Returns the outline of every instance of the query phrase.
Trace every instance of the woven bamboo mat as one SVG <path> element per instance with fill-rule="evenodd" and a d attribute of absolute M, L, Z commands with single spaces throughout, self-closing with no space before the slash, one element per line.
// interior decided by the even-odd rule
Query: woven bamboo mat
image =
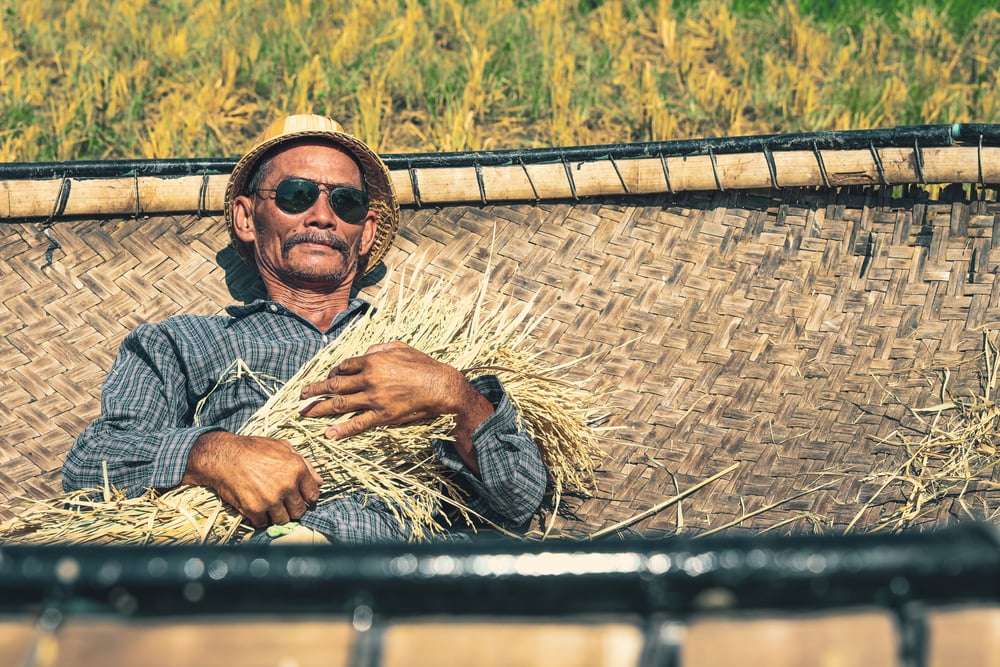
<path fill-rule="evenodd" d="M 951 388 L 977 382 L 983 325 L 1000 320 L 1000 204 L 994 201 L 931 201 L 918 189 L 891 201 L 878 192 L 855 190 L 691 194 L 677 197 L 408 211 L 388 265 L 416 253 L 428 258 L 428 273 L 477 275 L 484 270 L 495 222 L 498 260 L 493 274 L 498 290 L 550 312 L 536 335 L 537 345 L 555 362 L 594 353 L 578 372 L 594 374 L 594 391 L 607 391 L 614 424 L 624 428 L 610 435 L 596 497 L 567 504 L 576 516 L 560 519 L 558 530 L 577 535 L 629 517 L 691 485 L 737 462 L 739 469 L 683 501 L 683 519 L 687 528 L 706 529 L 815 485 L 820 471 L 867 472 L 899 455 L 871 438 L 888 434 L 906 420 L 906 409 L 891 398 L 916 406 L 938 401 L 939 368 L 952 368 Z M 59 490 L 59 467 L 73 439 L 97 413 L 101 384 L 124 334 L 139 323 L 183 312 L 209 314 L 252 294 L 255 281 L 229 249 L 223 223 L 216 218 L 170 217 L 139 220 L 65 222 L 53 225 L 46 236 L 38 225 L 0 225 L 0 440 L 0 518 L 7 518 L 16 497 L 49 497 Z M 787 503 L 747 521 L 743 527 L 758 529 L 809 511 L 843 527 L 872 492 L 848 474 L 830 488 Z M 636 526 L 640 533 L 659 534 L 676 528 L 676 506 Z M 873 523 L 885 506 L 871 508 L 861 525 Z M 948 520 L 947 506 L 933 520 Z"/>

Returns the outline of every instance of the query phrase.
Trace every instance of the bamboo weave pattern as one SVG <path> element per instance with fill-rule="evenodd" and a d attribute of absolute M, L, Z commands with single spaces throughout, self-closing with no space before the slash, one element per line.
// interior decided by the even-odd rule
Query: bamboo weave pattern
<path fill-rule="evenodd" d="M 867 472 L 896 455 L 869 437 L 886 436 L 906 421 L 906 409 L 888 396 L 917 407 L 938 401 L 938 367 L 952 368 L 951 389 L 976 381 L 976 360 L 982 349 L 981 326 L 1000 320 L 1000 203 L 951 197 L 932 202 L 917 188 L 895 201 L 863 188 L 839 191 L 726 192 L 565 204 L 470 207 L 407 211 L 388 265 L 416 252 L 429 258 L 429 273 L 477 275 L 485 269 L 494 222 L 498 232 L 494 279 L 503 291 L 549 314 L 536 334 L 538 348 L 554 362 L 592 355 L 573 372 L 583 377 L 596 370 L 595 390 L 608 391 L 613 425 L 625 427 L 610 434 L 597 497 L 569 503 L 576 517 L 562 519 L 558 529 L 577 535 L 629 517 L 684 489 L 737 462 L 738 470 L 683 501 L 683 518 L 687 527 L 711 528 L 753 509 L 816 485 L 819 471 Z M 122 338 L 137 323 L 183 313 L 216 313 L 235 299 L 252 297 L 256 281 L 230 249 L 221 219 L 188 216 L 116 221 L 57 223 L 44 235 L 38 225 L 10 224 L 0 227 L 0 330 L 7 343 L 0 352 L 0 518 L 8 518 L 14 498 L 55 496 L 60 464 L 73 438 L 97 412 L 101 383 Z M 843 527 L 865 502 L 860 481 L 848 474 L 828 489 L 782 505 L 745 523 L 758 529 L 809 510 Z M 653 534 L 676 527 L 676 507 L 640 523 L 639 531 Z M 861 523 L 872 523 L 884 507 L 874 506 Z"/>

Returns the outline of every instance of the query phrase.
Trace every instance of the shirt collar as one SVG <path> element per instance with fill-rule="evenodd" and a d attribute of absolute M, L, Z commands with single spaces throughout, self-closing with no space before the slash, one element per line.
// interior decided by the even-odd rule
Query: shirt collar
<path fill-rule="evenodd" d="M 253 314 L 266 311 L 277 314 L 289 315 L 301 319 L 300 317 L 282 305 L 270 299 L 259 298 L 249 303 L 240 305 L 235 304 L 226 307 L 226 311 L 234 320 L 239 320 Z M 350 300 L 346 309 L 337 314 L 331 326 L 332 327 L 357 313 L 367 310 L 370 304 L 359 298 L 355 297 Z"/>

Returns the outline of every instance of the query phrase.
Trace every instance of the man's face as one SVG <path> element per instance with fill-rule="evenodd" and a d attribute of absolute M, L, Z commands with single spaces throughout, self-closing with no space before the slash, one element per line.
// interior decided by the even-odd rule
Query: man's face
<path fill-rule="evenodd" d="M 330 186 L 349 186 L 361 189 L 361 174 L 355 162 L 341 150 L 325 144 L 309 142 L 294 144 L 274 155 L 260 185 L 262 194 L 239 197 L 234 200 L 234 224 L 238 238 L 254 244 L 257 264 L 262 276 L 269 276 L 290 287 L 319 287 L 332 288 L 353 280 L 357 270 L 359 256 L 368 252 L 374 239 L 376 222 L 372 212 L 360 223 L 348 223 L 339 218 L 330 205 L 327 188 L 321 188 L 320 195 L 310 208 L 300 213 L 288 213 L 277 207 L 271 190 L 288 177 L 298 177 L 307 179 Z"/>

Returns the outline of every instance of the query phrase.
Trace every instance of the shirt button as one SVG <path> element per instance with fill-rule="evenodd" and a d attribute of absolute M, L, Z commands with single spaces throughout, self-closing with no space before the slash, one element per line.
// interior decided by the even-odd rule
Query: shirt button
<path fill-rule="evenodd" d="M 324 344 L 328 343 L 329 340 L 327 335 L 324 334 L 322 337 L 322 340 Z"/>
<path fill-rule="evenodd" d="M 278 309 L 276 305 L 272 304 L 268 307 L 271 311 L 272 312 L 277 312 Z"/>

